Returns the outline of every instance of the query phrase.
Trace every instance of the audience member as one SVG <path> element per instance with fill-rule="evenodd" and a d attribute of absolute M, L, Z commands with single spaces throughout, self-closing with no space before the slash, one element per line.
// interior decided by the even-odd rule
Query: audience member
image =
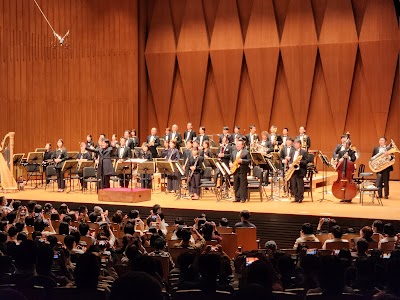
<path fill-rule="evenodd" d="M 300 232 L 300 237 L 296 239 L 295 243 L 293 247 L 294 249 L 298 249 L 297 248 L 300 243 L 309 242 L 307 241 L 314 242 L 319 242 L 318 238 L 314 235 L 313 228 L 311 224 L 309 223 L 304 223 Z"/>
<path fill-rule="evenodd" d="M 253 224 L 249 222 L 250 216 L 250 212 L 247 210 L 242 210 L 239 215 L 241 220 L 240 222 L 236 223 L 234 227 L 237 228 L 255 228 L 257 227 Z"/>
<path fill-rule="evenodd" d="M 333 238 L 331 237 L 330 239 L 326 240 L 322 248 L 322 249 L 326 249 L 326 247 L 328 243 L 337 242 L 344 242 L 348 243 L 349 241 L 345 239 L 342 239 L 343 232 L 340 226 L 338 225 L 336 225 L 331 228 L 331 230 L 330 235 L 334 237 Z"/>

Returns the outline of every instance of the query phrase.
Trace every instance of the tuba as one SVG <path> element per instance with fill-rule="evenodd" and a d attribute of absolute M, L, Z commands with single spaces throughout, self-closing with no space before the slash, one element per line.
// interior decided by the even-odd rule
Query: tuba
<path fill-rule="evenodd" d="M 374 172 L 379 172 L 387 168 L 395 163 L 394 153 L 400 153 L 400 151 L 397 147 L 393 140 L 391 140 L 391 142 L 387 148 L 386 149 L 388 156 L 383 153 L 379 153 L 375 155 L 370 159 L 369 164 L 370 169 Z"/>
<path fill-rule="evenodd" d="M 289 167 L 285 174 L 284 180 L 286 181 L 284 182 L 288 182 L 291 178 L 294 172 L 300 168 L 300 162 L 302 158 L 302 155 L 298 155 L 295 161 L 293 161 L 292 167 Z"/>

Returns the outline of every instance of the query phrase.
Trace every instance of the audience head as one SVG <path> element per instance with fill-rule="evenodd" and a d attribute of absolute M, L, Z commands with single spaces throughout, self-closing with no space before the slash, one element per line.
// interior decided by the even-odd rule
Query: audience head
<path fill-rule="evenodd" d="M 242 210 L 240 213 L 240 217 L 242 220 L 243 221 L 248 221 L 250 217 L 250 212 L 247 210 Z"/>
<path fill-rule="evenodd" d="M 65 222 L 61 222 L 59 226 L 59 234 L 64 235 L 68 235 L 70 231 L 69 226 L 69 224 Z"/>
<path fill-rule="evenodd" d="M 394 237 L 395 235 L 395 231 L 394 226 L 390 223 L 386 223 L 383 228 L 383 232 L 386 236 L 390 237 Z"/>
<path fill-rule="evenodd" d="M 86 223 L 80 223 L 78 227 L 79 232 L 81 236 L 86 236 L 88 234 L 89 230 L 90 229 L 88 224 Z"/>
<path fill-rule="evenodd" d="M 338 225 L 336 225 L 331 228 L 331 232 L 334 237 L 335 238 L 339 239 L 342 238 L 343 232 L 340 226 Z"/>
<path fill-rule="evenodd" d="M 372 228 L 368 226 L 364 226 L 360 231 L 360 236 L 367 240 L 368 241 L 370 241 L 372 237 L 373 233 L 373 232 Z"/>
<path fill-rule="evenodd" d="M 134 209 L 135 210 L 131 210 L 128 214 L 128 218 L 131 219 L 135 219 L 139 217 L 139 211 Z"/>
<path fill-rule="evenodd" d="M 97 289 L 99 274 L 100 276 L 100 269 L 99 260 L 97 256 L 92 253 L 84 253 L 78 257 L 75 270 L 75 283 L 78 289 L 90 289 L 95 290 Z"/>
<path fill-rule="evenodd" d="M 219 223 L 219 226 L 222 227 L 228 227 L 228 225 L 229 223 L 227 218 L 223 217 L 223 219 L 222 217 Z"/>
<path fill-rule="evenodd" d="M 356 244 L 357 252 L 358 255 L 365 255 L 368 249 L 369 245 L 368 241 L 364 238 L 359 238 Z"/>
<path fill-rule="evenodd" d="M 372 224 L 372 229 L 374 233 L 381 233 L 382 235 L 383 231 L 383 224 L 381 220 L 375 220 Z"/>
<path fill-rule="evenodd" d="M 310 235 L 308 234 L 313 234 L 313 228 L 311 224 L 309 223 L 304 223 L 302 226 L 301 232 L 304 234 Z"/>
<path fill-rule="evenodd" d="M 44 230 L 46 226 L 46 225 L 43 220 L 43 219 L 39 217 L 37 218 L 36 219 L 34 223 L 34 230 L 36 231 L 40 231 L 40 232 L 44 231 Z"/>
<path fill-rule="evenodd" d="M 319 278 L 320 286 L 323 290 L 325 295 L 338 295 L 342 293 L 344 286 L 344 270 L 343 266 L 340 262 L 339 258 L 336 256 L 330 255 L 332 256 L 323 256 L 318 259 L 320 259 Z"/>
<path fill-rule="evenodd" d="M 277 249 L 277 245 L 275 241 L 271 240 L 269 242 L 268 240 L 265 244 L 265 249 L 267 249 L 273 253 L 275 253 Z"/>

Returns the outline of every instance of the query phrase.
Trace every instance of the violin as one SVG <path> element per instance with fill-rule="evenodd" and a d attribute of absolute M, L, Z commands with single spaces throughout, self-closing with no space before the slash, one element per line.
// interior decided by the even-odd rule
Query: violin
<path fill-rule="evenodd" d="M 350 201 L 356 196 L 358 188 L 357 187 L 353 180 L 353 175 L 355 168 L 354 164 L 350 158 L 346 157 L 347 152 L 345 153 L 343 161 L 338 163 L 336 170 L 338 174 L 337 180 L 333 183 L 332 188 L 332 192 L 335 197 L 341 200 L 346 201 Z"/>

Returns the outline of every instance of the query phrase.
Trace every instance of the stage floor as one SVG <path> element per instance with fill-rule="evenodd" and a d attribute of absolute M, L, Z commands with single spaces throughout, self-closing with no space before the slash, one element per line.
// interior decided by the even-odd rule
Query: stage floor
<path fill-rule="evenodd" d="M 236 203 L 226 200 L 217 201 L 215 195 L 210 191 L 206 191 L 200 200 L 179 199 L 173 194 L 167 194 L 158 190 L 152 191 L 152 200 L 138 203 L 117 203 L 120 205 L 131 207 L 150 207 L 156 203 L 160 204 L 163 208 L 218 211 L 235 212 L 245 209 L 255 213 L 261 213 L 295 215 L 299 216 L 304 215 L 327 217 L 362 218 L 370 219 L 399 220 L 400 212 L 400 182 L 396 181 L 390 181 L 391 193 L 389 199 L 382 199 L 384 205 L 380 207 L 375 198 L 375 203 L 372 203 L 370 195 L 366 194 L 364 197 L 364 205 L 359 204 L 359 196 L 353 199 L 352 203 L 347 204 L 341 203 L 330 192 L 331 186 L 327 186 L 328 194 L 324 195 L 326 200 L 318 201 L 323 197 L 322 188 L 318 188 L 313 191 L 314 201 L 311 203 L 311 196 L 306 193 L 303 203 L 291 203 L 289 199 L 285 198 L 280 198 L 279 200 L 269 201 L 266 197 L 262 203 L 258 193 L 251 193 L 251 198 L 249 202 L 245 203 Z M 78 191 L 69 193 L 65 193 L 52 192 L 51 188 L 46 191 L 42 188 L 32 189 L 27 188 L 22 192 L 4 194 L 8 199 L 33 200 L 51 202 L 71 202 L 89 205 L 100 205 L 104 204 L 114 205 L 118 204 L 114 202 L 99 202 L 96 192 L 84 194 Z M 270 195 L 270 188 L 269 185 L 266 189 L 267 194 Z"/>

